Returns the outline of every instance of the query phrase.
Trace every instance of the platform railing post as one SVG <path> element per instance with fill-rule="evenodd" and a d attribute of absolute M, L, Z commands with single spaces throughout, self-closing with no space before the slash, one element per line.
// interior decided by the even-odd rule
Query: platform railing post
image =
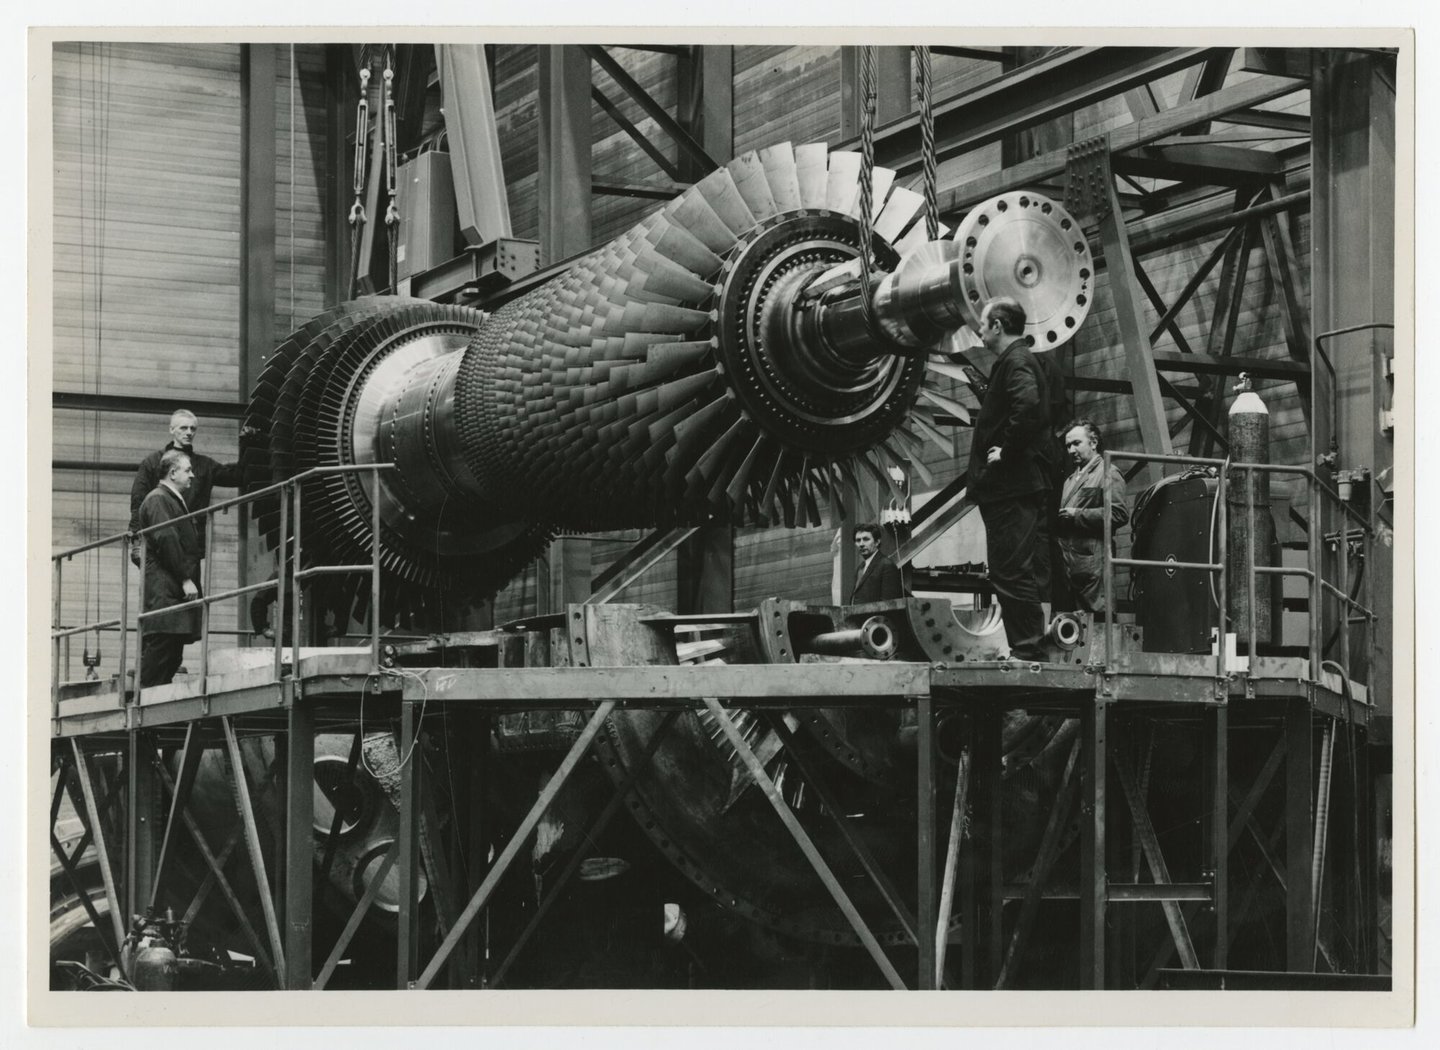
<path fill-rule="evenodd" d="M 1215 561 L 1218 566 L 1218 577 L 1216 671 L 1217 683 L 1227 677 L 1226 647 L 1229 622 L 1229 583 L 1228 564 L 1229 554 L 1228 539 L 1229 527 L 1228 496 L 1230 468 L 1228 462 L 1220 470 L 1217 494 L 1217 538 L 1218 556 Z"/>
<path fill-rule="evenodd" d="M 200 684 L 202 694 L 208 693 L 209 652 L 210 640 L 209 633 L 211 604 L 208 597 L 211 592 L 210 586 L 211 568 L 213 560 L 213 533 L 214 513 L 206 513 L 204 520 L 206 558 L 202 561 L 201 570 L 200 591 L 203 602 L 200 608 L 201 618 Z"/>
<path fill-rule="evenodd" d="M 52 630 L 56 632 L 62 629 L 62 592 L 63 572 L 61 559 L 53 558 Z M 57 634 L 52 641 L 52 717 L 58 718 L 60 711 L 60 688 L 62 640 Z"/>
<path fill-rule="evenodd" d="M 1247 543 L 1247 575 L 1248 627 L 1247 652 L 1250 675 L 1254 677 L 1257 654 L 1258 636 L 1256 552 L 1258 527 L 1255 498 L 1255 470 L 1247 468 L 1245 472 L 1247 521 L 1246 525 Z"/>
<path fill-rule="evenodd" d="M 1085 989 L 1103 989 L 1105 976 L 1105 911 L 1107 895 L 1105 860 L 1106 770 L 1106 738 L 1108 701 L 1097 696 L 1081 706 L 1080 896 L 1080 988 Z"/>
<path fill-rule="evenodd" d="M 1103 495 L 1103 562 L 1105 617 L 1105 661 L 1107 666 L 1115 666 L 1114 634 L 1115 608 L 1114 581 L 1113 528 L 1111 519 L 1113 498 L 1108 481 L 1113 462 L 1110 452 L 1106 451 L 1104 455 L 1102 491 Z"/>
<path fill-rule="evenodd" d="M 120 583 L 119 627 L 117 666 L 117 689 L 119 706 L 124 707 L 126 694 L 126 676 L 128 652 L 129 594 L 129 573 L 130 563 L 129 556 L 130 540 L 128 532 L 125 539 L 120 542 Z"/>
<path fill-rule="evenodd" d="M 286 576 L 293 573 L 296 567 L 293 558 L 286 558 L 289 524 L 289 507 L 286 490 L 282 487 L 279 496 L 279 516 L 276 579 L 276 597 L 274 607 L 274 615 L 269 618 L 273 635 L 274 676 L 277 682 L 281 680 L 283 673 L 283 638 L 289 612 L 286 600 Z"/>
<path fill-rule="evenodd" d="M 371 583 L 371 673 L 378 674 L 380 670 L 380 656 L 379 645 L 381 610 L 380 597 L 381 578 L 379 557 L 380 551 L 380 470 L 374 467 L 371 471 L 372 489 L 372 535 L 371 540 L 372 552 Z"/>
<path fill-rule="evenodd" d="M 1322 501 L 1318 476 L 1311 469 L 1306 476 L 1309 482 L 1309 524 L 1307 538 L 1307 555 L 1312 575 L 1309 582 L 1309 675 L 1312 682 L 1320 679 L 1320 665 L 1323 658 L 1324 617 L 1325 596 L 1323 584 L 1324 580 L 1324 564 L 1323 543 L 1324 531 Z"/>
<path fill-rule="evenodd" d="M 157 812 L 156 781 L 151 761 L 153 743 L 149 732 L 133 729 L 128 732 L 127 767 L 127 814 L 126 859 L 127 874 L 126 917 L 140 914 L 151 898 L 155 872 L 156 837 L 154 816 Z"/>
<path fill-rule="evenodd" d="M 302 485 L 297 481 L 293 485 L 290 495 L 293 502 L 293 568 L 297 574 L 302 563 L 302 510 L 303 502 L 301 496 Z M 302 603 L 300 599 L 300 588 L 297 580 L 294 594 L 291 643 L 292 654 L 291 665 L 291 675 L 298 679 L 300 671 L 299 664 L 299 651 L 301 643 L 302 615 Z"/>
<path fill-rule="evenodd" d="M 137 616 L 135 662 L 134 675 L 135 681 L 134 702 L 138 705 L 142 700 L 143 680 L 144 589 L 148 562 L 148 537 L 142 540 L 140 551 L 140 574 L 142 599 L 141 606 L 141 615 Z M 122 681 L 122 695 L 124 695 L 124 685 Z"/>

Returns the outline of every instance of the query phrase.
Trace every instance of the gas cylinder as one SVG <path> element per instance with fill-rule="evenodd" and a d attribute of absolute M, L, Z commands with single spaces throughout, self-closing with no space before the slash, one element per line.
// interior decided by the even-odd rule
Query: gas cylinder
<path fill-rule="evenodd" d="M 1230 626 L 1241 651 L 1248 650 L 1252 619 L 1257 646 L 1272 642 L 1274 576 L 1257 575 L 1252 592 L 1248 576 L 1250 543 L 1254 542 L 1254 564 L 1258 567 L 1274 564 L 1275 527 L 1270 510 L 1270 472 L 1231 469 L 1227 500 L 1227 592 Z M 1231 463 L 1269 464 L 1269 410 L 1252 387 L 1249 377 L 1242 373 L 1234 387 L 1235 397 L 1227 415 Z M 1254 519 L 1250 519 L 1247 492 L 1253 494 Z"/>
<path fill-rule="evenodd" d="M 174 951 L 165 941 L 156 939 L 142 945 L 136 953 L 133 965 L 133 984 L 137 991 L 174 991 L 176 986 L 177 958 Z"/>

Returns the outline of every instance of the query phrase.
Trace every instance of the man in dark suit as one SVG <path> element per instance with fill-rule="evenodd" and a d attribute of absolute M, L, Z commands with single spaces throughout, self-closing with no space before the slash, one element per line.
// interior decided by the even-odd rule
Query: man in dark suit
<path fill-rule="evenodd" d="M 853 534 L 858 557 L 857 574 L 853 585 L 848 604 L 859 604 L 903 597 L 903 586 L 899 570 L 890 558 L 881 552 L 880 543 L 882 534 L 880 526 L 868 523 L 856 527 Z"/>
<path fill-rule="evenodd" d="M 239 463 L 223 464 L 194 450 L 193 445 L 198 429 L 198 419 L 188 409 L 177 409 L 171 416 L 169 426 L 170 440 L 163 449 L 150 453 L 140 463 L 132 483 L 130 531 L 139 529 L 139 511 L 141 503 L 162 479 L 161 460 L 166 452 L 176 449 L 190 457 L 194 478 L 184 497 L 188 510 L 195 511 L 209 506 L 213 487 L 236 488 L 241 487 L 243 471 Z M 251 443 L 257 432 L 252 427 L 243 427 L 239 435 L 242 448 Z M 203 560 L 205 538 L 203 522 L 196 522 Z M 131 552 L 132 563 L 139 564 L 139 549 L 136 545 Z"/>
<path fill-rule="evenodd" d="M 1048 430 L 1047 381 L 1024 333 L 1026 316 L 1022 307 L 1010 297 L 996 297 L 988 301 L 981 315 L 981 337 L 988 349 L 999 353 L 975 424 L 967 473 L 968 493 L 978 506 L 986 529 L 989 580 L 997 594 L 1012 656 L 1026 660 L 1045 659 L 1040 644 L 1044 628 L 1035 560 L 1044 532 L 1042 522 L 1048 497 Z"/>
<path fill-rule="evenodd" d="M 198 577 L 203 551 L 195 519 L 174 520 L 190 513 L 184 498 L 195 476 L 189 455 L 177 449 L 169 449 L 159 458 L 160 480 L 153 490 L 145 496 L 138 510 L 138 528 L 169 525 L 144 535 L 146 551 L 142 607 L 146 613 L 199 598 Z M 146 618 L 142 630 L 141 659 L 141 687 L 170 683 L 180 665 L 185 644 L 200 638 L 201 610 L 197 608 Z"/>

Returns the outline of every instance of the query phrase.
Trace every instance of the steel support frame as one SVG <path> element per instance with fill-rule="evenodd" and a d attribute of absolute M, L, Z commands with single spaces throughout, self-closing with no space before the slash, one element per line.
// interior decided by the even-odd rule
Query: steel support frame
<path fill-rule="evenodd" d="M 218 888 L 248 941 L 261 968 L 281 987 L 281 974 L 276 970 L 260 934 L 256 931 L 244 906 L 224 872 L 225 867 L 244 834 L 244 827 L 237 827 L 217 855 L 210 847 L 203 831 L 189 810 L 188 801 L 181 805 L 178 815 L 206 865 L 207 874 L 192 900 L 181 915 L 186 926 L 194 919 L 213 888 Z M 177 784 L 157 755 L 155 770 L 157 776 L 174 797 L 178 796 Z M 262 794 L 275 781 L 272 775 L 257 788 L 257 795 Z"/>
<path fill-rule="evenodd" d="M 893 989 L 904 990 L 907 986 L 838 880 L 765 771 L 763 765 L 716 697 L 704 697 L 701 702 L 721 728 L 731 746 L 740 758 L 751 778 L 761 790 L 849 923 L 864 947 Z"/>
<path fill-rule="evenodd" d="M 988 144 L 1193 65 L 1212 56 L 1213 48 L 1098 48 L 1076 47 L 1059 49 L 1055 54 L 1028 64 L 934 107 L 937 158 L 941 161 Z M 875 162 L 905 175 L 920 170 L 920 133 L 918 116 L 910 115 L 878 128 L 875 138 Z M 848 139 L 838 145 L 842 149 L 857 149 L 856 141 Z"/>
<path fill-rule="evenodd" d="M 960 857 L 961 901 L 961 928 L 967 932 L 961 947 L 961 988 L 991 988 L 999 979 L 1003 965 L 1003 917 L 1004 895 L 1001 794 L 1000 787 L 1003 761 L 1001 731 L 1004 717 L 998 709 L 988 707 L 972 710 L 967 719 L 970 784 L 969 794 L 973 831 L 962 844 Z"/>
<path fill-rule="evenodd" d="M 591 82 L 590 57 L 582 47 L 574 45 L 540 45 L 538 51 L 539 107 L 539 235 L 543 266 L 568 258 L 591 248 L 592 238 L 590 189 L 592 169 Z"/>
<path fill-rule="evenodd" d="M 406 867 L 401 869 L 401 913 L 410 912 L 410 928 L 400 942 L 401 962 L 398 986 L 424 989 L 430 986 L 515 860 L 524 844 L 581 760 L 587 755 L 605 720 L 614 709 L 618 701 L 606 700 L 598 704 L 581 732 L 527 814 L 509 840 L 419 976 L 411 978 L 407 969 L 415 955 L 416 935 L 412 932 L 417 910 L 413 888 L 406 892 L 407 880 Z M 402 778 L 400 861 L 413 872 L 418 856 L 414 797 L 407 805 L 406 793 L 414 794 L 419 786 L 417 777 Z M 406 701 L 402 718 L 402 748 L 407 737 L 413 739 L 419 728 L 415 703 Z"/>

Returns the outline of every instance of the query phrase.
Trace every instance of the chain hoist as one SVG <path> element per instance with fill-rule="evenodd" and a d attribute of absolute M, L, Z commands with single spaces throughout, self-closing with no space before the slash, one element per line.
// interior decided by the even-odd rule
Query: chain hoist
<path fill-rule="evenodd" d="M 397 186 L 397 142 L 395 108 L 393 93 L 394 79 L 393 52 L 387 48 L 385 68 L 383 72 L 383 106 L 381 131 L 387 195 L 388 201 L 385 219 L 389 249 L 389 287 L 393 295 L 397 287 L 398 249 L 400 215 L 398 207 Z"/>
<path fill-rule="evenodd" d="M 356 118 L 353 190 L 355 195 L 348 219 L 351 230 L 350 286 L 347 298 L 354 297 L 358 263 L 360 235 L 367 220 L 363 199 L 366 184 L 367 166 L 367 148 L 369 133 L 369 114 L 368 87 L 371 74 L 367 64 L 359 70 L 360 92 Z"/>

